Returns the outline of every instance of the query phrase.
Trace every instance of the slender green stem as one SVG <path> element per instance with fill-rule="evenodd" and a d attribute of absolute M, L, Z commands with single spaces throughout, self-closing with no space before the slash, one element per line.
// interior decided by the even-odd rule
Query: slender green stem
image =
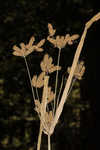
<path fill-rule="evenodd" d="M 31 79 L 31 77 L 28 65 L 25 55 L 24 58 L 27 70 L 30 82 L 32 91 L 33 98 L 35 101 L 35 96 L 32 84 Z"/>
<path fill-rule="evenodd" d="M 56 81 L 55 86 L 55 90 L 54 103 L 53 113 L 55 113 L 56 105 L 56 97 L 57 91 L 58 79 L 58 71 L 57 69 L 56 76 Z M 57 66 L 59 66 L 60 58 L 61 48 L 59 48 L 58 57 L 57 62 Z"/>
<path fill-rule="evenodd" d="M 50 139 L 50 135 L 48 133 L 48 150 L 51 150 L 51 146 Z"/>

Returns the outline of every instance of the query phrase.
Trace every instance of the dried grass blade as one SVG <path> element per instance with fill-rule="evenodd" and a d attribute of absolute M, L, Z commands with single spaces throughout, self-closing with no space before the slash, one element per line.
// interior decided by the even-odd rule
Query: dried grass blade
<path fill-rule="evenodd" d="M 87 33 L 87 29 L 88 29 L 86 25 L 85 27 L 79 43 L 75 54 L 74 57 L 70 73 L 67 81 L 66 84 L 62 97 L 58 107 L 56 111 L 56 112 L 53 122 L 51 126 L 50 131 L 49 133 L 52 134 L 56 125 L 61 114 L 63 109 L 64 104 L 66 101 L 68 94 L 69 89 L 72 81 L 73 75 L 74 77 L 74 72 L 79 59 L 80 54 L 84 43 L 85 38 Z M 100 19 L 100 17 L 97 18 Z M 96 18 L 95 21 L 97 21 Z"/>

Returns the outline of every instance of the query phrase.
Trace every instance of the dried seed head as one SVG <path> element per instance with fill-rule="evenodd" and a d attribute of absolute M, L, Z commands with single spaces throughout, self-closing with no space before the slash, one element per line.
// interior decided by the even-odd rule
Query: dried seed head
<path fill-rule="evenodd" d="M 50 55 L 46 54 L 45 55 L 43 59 L 43 61 L 41 61 L 40 66 L 41 66 L 41 70 L 46 73 L 49 74 L 47 73 L 51 73 L 57 70 L 60 70 L 62 68 L 58 66 L 54 66 L 54 64 L 52 64 L 53 59 L 51 59 L 53 58 L 48 56 Z"/>
<path fill-rule="evenodd" d="M 77 79 L 81 80 L 83 75 L 84 75 L 85 70 L 84 61 L 82 61 L 78 63 L 74 73 L 74 77 Z M 67 70 L 68 72 L 69 74 L 71 69 L 69 66 Z"/>
<path fill-rule="evenodd" d="M 41 88 L 44 84 L 44 80 L 45 72 L 42 72 L 37 78 L 37 75 L 34 75 L 32 79 L 32 86 L 39 88 Z"/>
<path fill-rule="evenodd" d="M 54 99 L 54 95 L 56 94 L 54 94 L 52 90 L 51 92 L 51 87 L 48 87 L 48 103 L 52 102 Z"/>
<path fill-rule="evenodd" d="M 57 30 L 53 29 L 53 27 L 49 22 L 48 25 L 48 29 L 50 38 L 51 36 L 55 36 L 54 35 L 56 31 Z"/>
<path fill-rule="evenodd" d="M 41 40 L 37 45 L 33 45 L 34 41 L 35 41 L 35 37 L 31 37 L 31 39 L 30 39 L 28 44 L 25 45 L 24 43 L 20 43 L 20 47 L 22 48 L 18 48 L 15 44 L 15 46 L 13 46 L 13 51 L 14 49 L 13 55 L 18 56 L 22 56 L 23 57 L 27 56 L 33 52 L 33 51 L 42 52 L 43 50 L 44 49 L 40 47 L 43 46 L 44 42 L 45 44 L 45 39 Z"/>

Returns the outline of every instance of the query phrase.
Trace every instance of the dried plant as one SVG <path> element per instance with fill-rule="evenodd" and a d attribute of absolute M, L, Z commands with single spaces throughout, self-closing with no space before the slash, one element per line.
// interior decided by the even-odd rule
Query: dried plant
<path fill-rule="evenodd" d="M 54 37 L 56 30 L 57 29 L 53 29 L 53 27 L 49 22 L 48 26 L 49 36 L 48 34 L 47 40 L 55 47 L 59 49 L 57 62 L 57 66 L 52 63 L 53 61 L 52 57 L 47 54 L 45 54 L 43 59 L 40 64 L 41 69 L 42 71 L 39 76 L 35 75 L 31 78 L 29 69 L 26 57 L 27 56 L 33 52 L 33 51 L 42 52 L 43 50 L 42 46 L 44 45 L 45 41 L 45 39 L 41 40 L 38 44 L 34 45 L 33 44 L 35 40 L 34 36 L 30 39 L 28 44 L 20 43 L 20 48 L 15 45 L 14 47 L 13 45 L 13 55 L 17 56 L 21 56 L 24 58 L 29 77 L 33 95 L 33 97 L 35 105 L 35 110 L 37 113 L 39 117 L 40 121 L 40 128 L 39 135 L 38 139 L 37 150 L 40 150 L 42 132 L 44 132 L 44 134 L 48 135 L 48 150 L 51 150 L 50 143 L 50 137 L 53 133 L 56 125 L 62 112 L 65 103 L 68 97 L 71 87 L 73 79 L 74 78 L 80 80 L 81 80 L 85 70 L 84 62 L 83 61 L 79 61 L 80 53 L 81 53 L 85 38 L 88 30 L 94 22 L 99 20 L 100 18 L 100 13 L 98 13 L 91 19 L 85 24 L 85 27 L 79 43 L 76 50 L 73 61 L 72 66 L 67 68 L 67 71 L 69 74 L 63 93 L 60 100 L 61 88 L 62 90 L 62 83 L 59 93 L 58 97 L 56 97 L 57 90 L 58 76 L 58 71 L 62 69 L 59 65 L 60 61 L 60 57 L 61 49 L 65 47 L 67 44 L 72 45 L 74 40 L 77 40 L 79 37 L 78 33 L 71 36 L 68 33 L 64 36 L 56 35 L 58 36 Z M 54 92 L 52 91 L 50 86 L 48 86 L 50 77 L 50 74 L 54 72 L 55 70 L 56 72 L 55 90 Z M 43 87 L 43 90 L 41 98 L 38 94 L 38 89 L 36 88 L 40 88 Z M 36 96 L 35 96 L 33 88 L 34 86 L 36 89 Z M 50 103 L 52 105 L 52 109 L 48 108 Z"/>
<path fill-rule="evenodd" d="M 13 47 L 13 51 L 14 49 L 13 55 L 18 56 L 26 57 L 27 56 L 33 52 L 33 51 L 42 52 L 43 50 L 44 49 L 40 47 L 43 46 L 45 42 L 45 39 L 41 40 L 38 44 L 34 45 L 33 44 L 35 40 L 35 37 L 34 36 L 30 38 L 29 43 L 25 45 L 24 43 L 20 43 L 20 48 L 15 45 Z"/>

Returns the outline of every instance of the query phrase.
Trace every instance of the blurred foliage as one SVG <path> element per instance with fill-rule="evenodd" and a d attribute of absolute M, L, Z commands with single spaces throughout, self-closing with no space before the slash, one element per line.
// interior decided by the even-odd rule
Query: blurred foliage
<path fill-rule="evenodd" d="M 91 0 L 86 1 L 82 0 L 64 0 L 60 1 L 52 0 L 54 1 L 48 0 L 15 0 L 17 1 L 10 0 L 0 2 L 0 66 L 0 150 L 36 150 L 36 146 L 37 142 L 39 126 L 39 120 L 34 110 L 34 104 L 32 98 L 31 89 L 28 78 L 27 72 L 25 68 L 24 60 L 18 57 L 12 56 L 12 46 L 21 42 L 27 42 L 32 35 L 36 36 L 36 40 L 46 37 L 48 33 L 47 28 L 47 23 L 49 22 L 53 24 L 57 29 L 59 34 L 63 34 L 68 33 L 72 34 L 75 32 L 81 34 L 85 22 L 89 18 L 96 12 L 95 9 L 98 6 L 97 3 Z M 89 110 L 90 106 L 87 101 L 83 103 L 80 99 L 81 99 L 80 92 L 80 83 L 77 81 L 75 84 L 67 102 L 65 106 L 60 120 L 58 124 L 55 132 L 52 138 L 52 146 L 54 150 L 59 148 L 65 149 L 65 147 L 63 148 L 64 143 L 68 143 L 66 149 L 73 150 L 78 149 L 82 150 L 80 145 L 81 145 L 80 139 L 86 139 L 86 131 L 84 131 L 84 134 L 80 135 L 80 112 L 84 111 Z M 60 73 L 64 73 L 67 66 L 71 65 L 72 60 L 77 44 L 77 42 L 74 46 L 70 47 L 64 49 L 61 56 L 62 72 Z M 32 74 L 39 72 L 39 64 L 44 54 L 35 54 L 28 57 L 29 66 Z M 57 51 L 55 50 L 47 44 L 47 52 L 50 52 L 50 55 L 54 56 L 56 61 L 57 55 Z M 47 149 L 46 144 L 48 144 L 44 135 L 42 149 Z M 57 145 L 60 145 L 58 143 L 62 144 L 56 148 Z M 64 138 L 60 137 L 63 136 Z"/>

